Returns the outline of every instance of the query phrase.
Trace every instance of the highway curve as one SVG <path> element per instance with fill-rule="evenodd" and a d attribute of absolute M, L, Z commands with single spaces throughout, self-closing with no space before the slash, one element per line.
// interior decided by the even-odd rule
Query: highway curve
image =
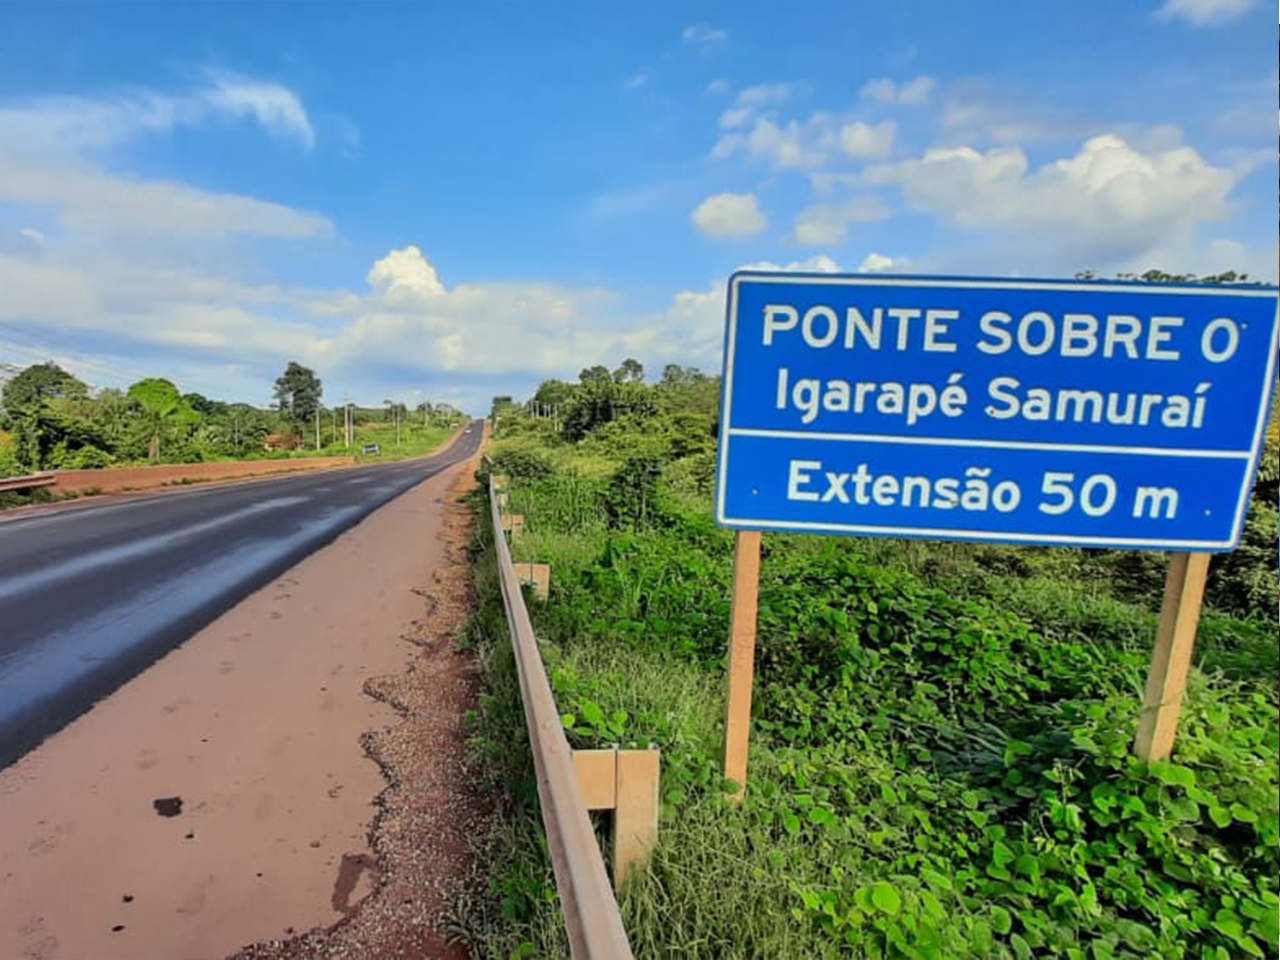
<path fill-rule="evenodd" d="M 447 449 L 427 458 L 166 493 L 0 520 L 0 769 L 10 764 L 175 647 L 236 602 L 346 530 L 380 506 L 448 466 L 473 456 L 482 438 L 480 420 Z"/>

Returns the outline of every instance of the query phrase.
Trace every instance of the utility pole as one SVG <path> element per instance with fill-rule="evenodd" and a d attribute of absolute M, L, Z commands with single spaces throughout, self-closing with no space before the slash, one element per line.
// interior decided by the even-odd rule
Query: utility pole
<path fill-rule="evenodd" d="M 315 426 L 315 447 L 316 451 L 320 451 L 320 409 L 318 404 L 315 410 L 315 418 L 314 422 Z"/>

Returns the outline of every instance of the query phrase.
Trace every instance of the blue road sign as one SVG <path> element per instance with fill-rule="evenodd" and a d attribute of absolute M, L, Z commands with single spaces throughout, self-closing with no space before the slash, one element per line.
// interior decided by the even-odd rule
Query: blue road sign
<path fill-rule="evenodd" d="M 1168 550 L 1224 551 L 1234 548 L 1242 530 L 1276 377 L 1278 291 L 1273 287 L 1173 286 L 1114 282 L 817 275 L 741 272 L 729 279 L 715 518 L 724 526 L 747 529 Z"/>

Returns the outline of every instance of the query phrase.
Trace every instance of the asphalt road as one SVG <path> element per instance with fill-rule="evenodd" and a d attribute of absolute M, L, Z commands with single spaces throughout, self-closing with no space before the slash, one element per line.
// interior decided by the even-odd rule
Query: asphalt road
<path fill-rule="evenodd" d="M 295 475 L 228 486 L 214 485 L 0 521 L 0 768 L 8 766 L 244 597 L 343 532 L 378 507 L 441 470 L 473 455 L 483 437 L 480 420 L 447 450 L 423 459 Z"/>

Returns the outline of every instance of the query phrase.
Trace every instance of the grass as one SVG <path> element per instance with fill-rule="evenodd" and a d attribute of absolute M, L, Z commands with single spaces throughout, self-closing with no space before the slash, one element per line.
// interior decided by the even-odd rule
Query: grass
<path fill-rule="evenodd" d="M 396 431 L 393 424 L 384 422 L 358 425 L 355 432 L 355 443 L 350 450 L 340 447 L 331 447 L 321 451 L 321 455 L 340 455 L 352 452 L 360 463 L 386 462 L 422 456 L 432 453 L 454 433 L 453 428 L 438 426 L 424 426 L 420 424 L 401 424 L 400 443 L 396 444 Z M 361 452 L 361 445 L 378 443 L 381 451 L 376 454 L 365 454 Z"/>
<path fill-rule="evenodd" d="M 720 767 L 732 536 L 711 524 L 705 495 L 667 493 L 650 514 L 618 514 L 610 498 L 635 495 L 637 479 L 602 470 L 598 449 L 580 462 L 565 445 L 536 448 L 521 437 L 509 462 L 511 510 L 527 517 L 517 556 L 552 564 L 551 598 L 530 607 L 559 708 L 574 747 L 655 743 L 663 750 L 659 849 L 619 895 L 636 956 L 705 958 L 844 957 L 1256 957 L 1275 947 L 1280 843 L 1280 747 L 1275 610 L 1206 609 L 1173 762 L 1146 766 L 1130 752 L 1154 631 L 1161 576 L 1159 559 L 1098 552 L 773 535 L 765 538 L 749 790 L 741 808 L 726 804 Z M 502 802 L 485 845 L 492 895 L 463 925 L 475 953 L 487 958 L 568 956 L 538 818 L 535 790 L 488 543 L 487 504 L 476 502 L 481 527 L 472 549 L 480 608 L 467 633 L 486 667 L 483 706 L 472 719 L 472 744 Z"/>

